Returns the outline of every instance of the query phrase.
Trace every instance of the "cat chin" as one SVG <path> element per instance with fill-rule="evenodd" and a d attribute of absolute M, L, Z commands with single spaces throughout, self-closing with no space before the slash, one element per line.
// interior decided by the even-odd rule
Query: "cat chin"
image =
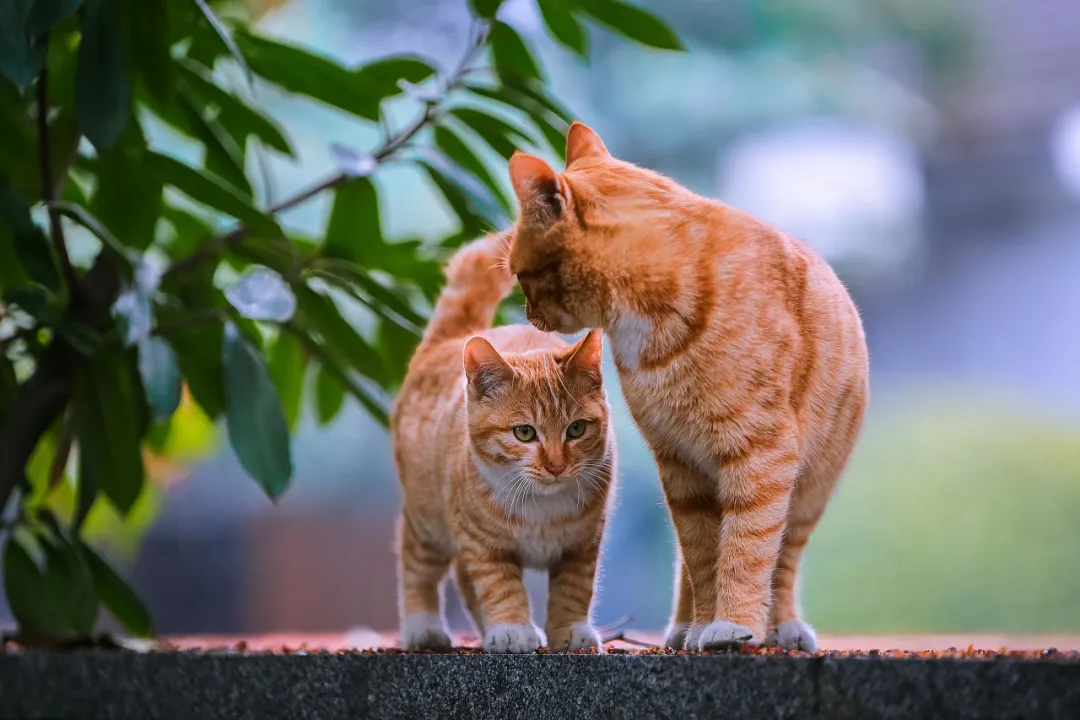
<path fill-rule="evenodd" d="M 567 312 L 561 310 L 557 310 L 552 314 L 539 315 L 534 313 L 528 315 L 529 321 L 538 329 L 544 332 L 553 332 L 563 334 L 574 334 L 585 329 L 585 325 Z"/>

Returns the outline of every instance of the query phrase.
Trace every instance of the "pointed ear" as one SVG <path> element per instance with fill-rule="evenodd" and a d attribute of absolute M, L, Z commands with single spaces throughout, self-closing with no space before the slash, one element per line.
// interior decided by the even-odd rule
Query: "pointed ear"
<path fill-rule="evenodd" d="M 597 133 L 583 123 L 574 122 L 568 130 L 566 152 L 566 162 L 568 167 L 579 159 L 594 156 L 609 157 L 610 154 Z"/>
<path fill-rule="evenodd" d="M 491 344 L 484 337 L 474 336 L 467 341 L 463 353 L 463 362 L 470 389 L 478 397 L 486 397 L 511 383 L 514 371 Z"/>
<path fill-rule="evenodd" d="M 513 154 L 509 162 L 509 172 L 514 191 L 518 199 L 522 216 L 542 224 L 552 222 L 561 216 L 566 206 L 568 198 L 565 186 L 561 181 L 558 174 L 542 158 L 518 151 Z"/>
<path fill-rule="evenodd" d="M 571 348 L 565 362 L 566 375 L 575 375 L 585 378 L 598 385 L 602 385 L 602 331 L 598 329 L 592 329 Z"/>

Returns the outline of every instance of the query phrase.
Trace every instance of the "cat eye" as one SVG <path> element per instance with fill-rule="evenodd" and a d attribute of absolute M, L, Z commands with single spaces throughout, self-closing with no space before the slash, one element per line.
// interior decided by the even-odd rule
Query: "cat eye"
<path fill-rule="evenodd" d="M 584 434 L 587 424 L 585 420 L 580 419 L 573 422 L 567 427 L 566 434 L 568 438 L 573 439 L 579 438 Z"/>
<path fill-rule="evenodd" d="M 513 426 L 513 434 L 520 442 L 531 442 L 535 440 L 537 436 L 535 428 L 530 425 Z"/>

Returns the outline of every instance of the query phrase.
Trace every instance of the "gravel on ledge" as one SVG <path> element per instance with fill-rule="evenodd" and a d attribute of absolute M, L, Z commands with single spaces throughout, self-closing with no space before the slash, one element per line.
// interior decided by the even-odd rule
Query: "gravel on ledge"
<path fill-rule="evenodd" d="M 970 654 L 959 650 L 948 656 L 880 653 L 875 655 L 768 653 L 698 655 L 659 653 L 488 655 L 469 650 L 450 654 L 289 650 L 293 652 L 245 653 L 234 650 L 141 653 L 93 650 L 51 653 L 15 651 L 0 653 L 0 717 L 39 718 L 507 718 L 762 718 L 1039 718 L 1080 718 L 1080 658 L 1072 652 Z"/>

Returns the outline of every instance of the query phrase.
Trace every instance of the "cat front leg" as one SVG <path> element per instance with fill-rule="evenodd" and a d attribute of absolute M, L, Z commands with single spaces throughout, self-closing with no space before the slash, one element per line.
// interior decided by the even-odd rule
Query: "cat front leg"
<path fill-rule="evenodd" d="M 478 549 L 463 549 L 459 560 L 461 570 L 468 579 L 474 591 L 479 612 L 483 618 L 483 647 L 485 651 L 496 653 L 532 653 L 542 644 L 539 635 L 531 623 L 529 601 L 523 582 L 523 574 L 521 566 L 517 559 L 507 554 Z"/>
<path fill-rule="evenodd" d="M 672 647 L 681 642 L 683 647 L 696 649 L 696 637 L 704 627 L 713 621 L 715 613 L 717 553 L 722 517 L 721 505 L 716 500 L 715 483 L 678 459 L 656 452 L 661 482 L 675 529 L 682 563 L 686 573 L 680 574 L 678 596 L 675 603 L 674 624 L 669 630 L 667 642 Z M 683 622 L 687 623 L 681 631 L 677 626 Z"/>
<path fill-rule="evenodd" d="M 438 548 L 426 542 L 410 529 L 412 524 L 403 520 L 399 524 L 399 567 L 401 622 L 401 634 L 400 641 L 403 648 L 412 650 L 429 649 L 434 650 L 447 649 L 452 645 L 441 610 L 440 585 L 449 570 L 450 558 Z"/>
<path fill-rule="evenodd" d="M 792 490 L 798 467 L 798 455 L 794 447 L 779 442 L 767 450 L 761 449 L 737 460 L 726 468 L 721 480 L 720 499 L 724 509 L 718 548 L 715 615 L 712 623 L 703 629 L 698 639 L 699 648 L 705 650 L 736 646 L 746 643 L 758 644 L 764 641 L 772 580 L 786 525 Z"/>
<path fill-rule="evenodd" d="M 550 649 L 559 652 L 593 648 L 603 652 L 601 639 L 589 620 L 595 585 L 595 577 L 599 547 L 599 543 L 591 543 L 586 547 L 567 552 L 549 571 L 549 589 L 547 619 L 545 629 Z"/>

